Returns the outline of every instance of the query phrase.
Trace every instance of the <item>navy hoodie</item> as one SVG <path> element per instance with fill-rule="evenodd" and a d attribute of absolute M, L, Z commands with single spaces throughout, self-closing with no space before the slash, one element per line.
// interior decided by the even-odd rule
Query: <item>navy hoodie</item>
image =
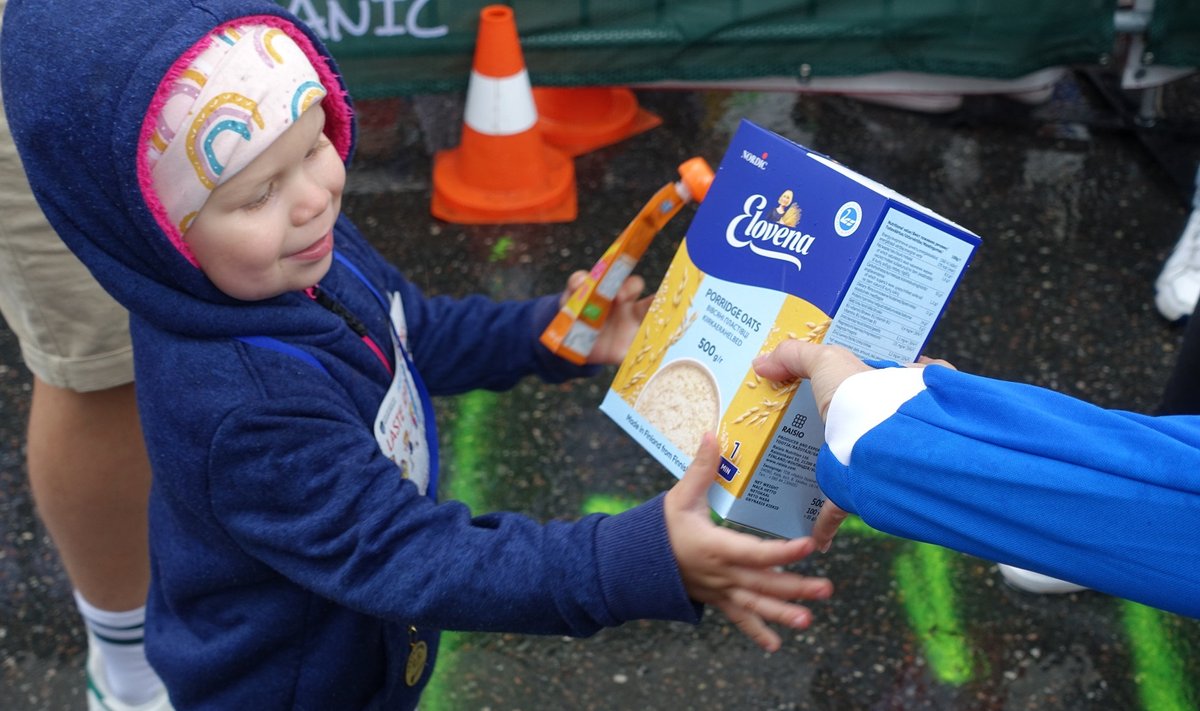
<path fill-rule="evenodd" d="M 147 652 L 178 709 L 400 709 L 414 707 L 432 669 L 439 629 L 505 631 L 583 636 L 637 617 L 697 622 L 699 610 L 684 591 L 666 534 L 660 497 L 622 515 L 541 524 L 513 513 L 473 517 L 463 505 L 425 497 L 379 449 L 371 429 L 392 375 L 342 317 L 299 292 L 256 302 L 238 301 L 222 293 L 168 241 L 140 185 L 137 165 L 144 120 L 158 85 L 179 56 L 224 22 L 250 17 L 283 17 L 313 47 L 313 62 L 330 77 L 336 69 L 319 39 L 274 3 L 243 0 L 116 2 L 109 0 L 11 0 L 0 40 L 6 112 L 32 186 L 53 226 L 98 279 L 131 313 L 139 407 L 155 477 L 150 502 L 152 581 L 148 603 Z M 553 382 L 585 373 L 543 350 L 536 337 L 557 310 L 554 296 L 521 303 L 424 297 L 372 249 L 344 216 L 334 226 L 336 260 L 319 287 L 360 321 L 376 344 L 389 344 L 391 323 L 382 301 L 397 293 L 403 299 L 411 367 L 422 394 L 430 451 L 437 452 L 429 396 L 478 388 L 503 389 L 531 374 Z M 353 126 L 344 88 L 334 79 L 327 105 L 326 133 L 345 158 L 351 154 Z"/>

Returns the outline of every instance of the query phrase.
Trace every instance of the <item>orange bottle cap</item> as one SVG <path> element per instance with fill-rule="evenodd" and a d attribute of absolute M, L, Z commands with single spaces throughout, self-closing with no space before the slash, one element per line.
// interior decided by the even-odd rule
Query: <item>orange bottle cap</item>
<path fill-rule="evenodd" d="M 681 164 L 678 169 L 683 182 L 695 202 L 702 202 L 714 178 L 714 171 L 703 157 L 693 157 Z"/>

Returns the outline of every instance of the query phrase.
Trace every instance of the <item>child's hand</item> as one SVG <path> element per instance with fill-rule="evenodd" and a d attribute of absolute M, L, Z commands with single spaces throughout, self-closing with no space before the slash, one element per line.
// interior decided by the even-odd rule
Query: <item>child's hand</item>
<path fill-rule="evenodd" d="M 816 549 L 812 539 L 768 540 L 716 526 L 711 520 L 706 495 L 719 463 L 719 452 L 714 435 L 708 433 L 704 437 L 695 458 L 682 479 L 667 493 L 664 504 L 668 534 L 687 591 L 691 599 L 719 608 L 745 634 L 767 651 L 776 651 L 781 645 L 781 637 L 765 623 L 773 622 L 797 629 L 804 629 L 811 623 L 812 613 L 806 608 L 788 601 L 798 599 L 826 599 L 832 594 L 832 584 L 825 578 L 811 578 L 777 569 L 806 557 Z"/>
<path fill-rule="evenodd" d="M 640 276 L 634 275 L 625 280 L 614 299 L 609 316 L 599 334 L 588 359 L 589 363 L 598 365 L 617 364 L 623 360 L 653 300 L 653 295 L 640 298 L 645 286 L 644 280 Z M 582 283 L 588 272 L 576 271 L 569 277 L 566 290 L 562 298 L 562 304 Z"/>

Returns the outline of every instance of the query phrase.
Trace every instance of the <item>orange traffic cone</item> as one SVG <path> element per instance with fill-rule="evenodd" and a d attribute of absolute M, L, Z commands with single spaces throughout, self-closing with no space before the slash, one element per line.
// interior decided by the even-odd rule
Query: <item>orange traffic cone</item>
<path fill-rule="evenodd" d="M 434 216 L 453 223 L 487 224 L 529 222 L 562 222 L 574 220 L 577 214 L 574 167 L 569 157 L 545 143 L 537 123 L 537 114 L 519 42 L 512 8 L 502 5 L 490 5 L 482 8 L 472 74 L 469 82 L 460 146 L 436 153 L 433 168 L 434 190 L 431 211 Z"/>
<path fill-rule="evenodd" d="M 648 130 L 662 124 L 662 118 L 639 107 L 636 97 L 630 89 L 615 87 L 548 88 L 540 87 L 532 90 L 539 117 L 539 125 L 546 141 L 572 156 L 580 155 Z"/>

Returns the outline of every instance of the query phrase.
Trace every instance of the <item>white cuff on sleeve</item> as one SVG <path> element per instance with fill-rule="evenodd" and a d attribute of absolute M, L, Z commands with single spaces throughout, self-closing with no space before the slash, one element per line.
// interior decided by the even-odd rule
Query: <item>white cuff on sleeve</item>
<path fill-rule="evenodd" d="M 846 467 L 850 464 L 852 450 L 859 438 L 897 412 L 898 408 L 925 389 L 924 368 L 890 367 L 856 374 L 844 380 L 833 395 L 826 417 L 826 442 L 832 454 Z"/>

